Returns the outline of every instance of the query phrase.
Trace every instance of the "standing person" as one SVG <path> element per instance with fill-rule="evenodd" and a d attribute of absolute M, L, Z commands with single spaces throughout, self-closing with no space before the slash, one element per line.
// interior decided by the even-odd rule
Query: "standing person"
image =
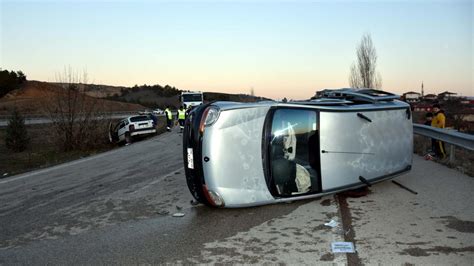
<path fill-rule="evenodd" d="M 167 106 L 164 112 L 165 112 L 165 114 L 167 125 L 167 131 L 171 131 L 171 129 L 173 121 L 173 116 L 171 111 L 169 107 L 170 106 Z"/>
<path fill-rule="evenodd" d="M 183 106 L 181 106 L 178 111 L 178 120 L 180 128 L 180 134 L 183 131 L 184 127 L 185 120 L 186 116 L 186 112 Z"/>
<path fill-rule="evenodd" d="M 189 115 L 193 108 L 193 106 L 191 105 L 187 106 L 185 104 L 184 107 L 186 111 L 186 117 Z"/>
<path fill-rule="evenodd" d="M 427 114 L 426 112 L 424 125 L 431 126 L 431 125 L 433 118 L 433 114 L 430 112 L 428 112 Z"/>
<path fill-rule="evenodd" d="M 444 112 L 441 108 L 439 104 L 434 104 L 433 107 L 434 115 L 431 124 L 432 127 L 441 128 L 445 128 L 445 120 L 446 120 Z M 436 156 L 440 159 L 444 159 L 446 156 L 444 142 L 443 142 L 439 140 L 435 140 L 435 150 Z"/>
<path fill-rule="evenodd" d="M 428 160 L 433 160 L 433 156 L 435 155 L 435 150 L 436 140 L 432 138 L 431 141 L 431 148 L 429 149 L 427 154 L 425 155 L 425 159 Z M 431 124 L 433 119 L 433 115 L 431 112 L 427 112 L 425 116 L 425 120 L 424 125 L 431 126 Z"/>

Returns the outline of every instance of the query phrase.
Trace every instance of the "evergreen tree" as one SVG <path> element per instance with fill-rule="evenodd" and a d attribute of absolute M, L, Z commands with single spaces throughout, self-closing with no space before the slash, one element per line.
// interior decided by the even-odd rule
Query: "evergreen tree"
<path fill-rule="evenodd" d="M 24 151 L 28 147 L 30 141 L 27 132 L 24 119 L 20 113 L 15 109 L 12 114 L 11 118 L 10 118 L 6 129 L 5 142 L 7 148 L 15 152 L 19 152 Z"/>

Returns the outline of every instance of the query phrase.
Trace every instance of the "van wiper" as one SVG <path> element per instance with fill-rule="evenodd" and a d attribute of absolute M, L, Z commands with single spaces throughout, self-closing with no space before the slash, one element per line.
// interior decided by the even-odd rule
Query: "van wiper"
<path fill-rule="evenodd" d="M 332 153 L 349 154 L 360 154 L 371 155 L 375 155 L 375 153 L 358 152 L 354 152 L 342 151 L 329 151 L 323 150 L 320 152 L 325 153 Z"/>
<path fill-rule="evenodd" d="M 357 116 L 368 121 L 368 122 L 372 122 L 372 120 L 368 117 L 361 113 L 357 113 Z"/>

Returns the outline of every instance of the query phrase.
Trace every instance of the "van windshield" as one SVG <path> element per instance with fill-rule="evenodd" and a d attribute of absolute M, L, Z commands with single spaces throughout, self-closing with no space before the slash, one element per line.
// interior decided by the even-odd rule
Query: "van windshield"
<path fill-rule="evenodd" d="M 183 99 L 183 102 L 202 102 L 202 94 L 184 94 L 182 95 Z"/>
<path fill-rule="evenodd" d="M 271 176 L 278 193 L 283 196 L 302 194 L 317 191 L 319 182 L 317 176 L 319 165 L 319 137 L 317 133 L 317 112 L 310 110 L 286 109 L 279 109 L 274 112 L 272 121 L 270 145 L 269 146 Z"/>

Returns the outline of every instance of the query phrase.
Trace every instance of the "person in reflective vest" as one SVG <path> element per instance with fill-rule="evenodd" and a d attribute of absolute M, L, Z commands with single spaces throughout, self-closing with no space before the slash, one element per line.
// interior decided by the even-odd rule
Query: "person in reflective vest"
<path fill-rule="evenodd" d="M 178 111 L 178 120 L 180 127 L 180 132 L 182 132 L 184 128 L 184 125 L 186 116 L 186 112 L 183 106 L 181 106 Z"/>
<path fill-rule="evenodd" d="M 167 131 L 171 131 L 171 129 L 173 121 L 173 116 L 171 111 L 168 105 L 165 110 L 165 114 L 167 125 Z"/>

